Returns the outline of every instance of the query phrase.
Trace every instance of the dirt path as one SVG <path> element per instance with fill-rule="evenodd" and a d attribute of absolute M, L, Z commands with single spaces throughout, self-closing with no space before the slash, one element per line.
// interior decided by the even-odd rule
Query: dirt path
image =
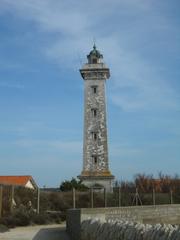
<path fill-rule="evenodd" d="M 37 226 L 23 227 L 19 227 L 14 229 L 10 229 L 10 231 L 4 233 L 0 233 L 0 240 L 70 240 L 70 239 L 65 231 L 65 225 L 45 225 L 41 226 Z"/>

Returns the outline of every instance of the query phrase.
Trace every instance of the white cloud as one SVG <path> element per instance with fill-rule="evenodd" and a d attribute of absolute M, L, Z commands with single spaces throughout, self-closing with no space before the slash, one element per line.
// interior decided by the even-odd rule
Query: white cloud
<path fill-rule="evenodd" d="M 121 107 L 125 110 L 132 111 L 140 109 L 145 109 L 149 110 L 156 109 L 164 109 L 169 110 L 179 109 L 179 105 L 177 99 L 177 94 L 168 82 L 167 79 L 162 79 L 161 75 L 156 68 L 152 69 L 152 65 L 145 62 L 146 61 L 136 56 L 132 56 L 126 52 L 123 61 L 119 58 L 119 69 L 113 72 L 115 73 L 114 80 L 116 89 L 111 94 L 112 101 Z"/>
<path fill-rule="evenodd" d="M 29 1 L 18 0 L 14 1 L 6 0 L 2 0 L 0 5 L 4 6 L 7 10 L 19 15 L 24 19 L 32 21 L 38 26 L 39 31 L 47 32 L 47 44 L 42 50 L 46 56 L 58 62 L 60 66 L 68 68 L 79 68 L 79 54 L 83 59 L 89 50 L 93 37 L 97 37 L 100 48 L 104 54 L 106 62 L 110 64 L 112 75 L 112 81 L 113 89 L 111 93 L 112 102 L 126 111 L 136 111 L 140 109 L 178 109 L 178 101 L 176 92 L 161 71 L 161 66 L 155 66 L 155 64 L 148 60 L 148 55 L 144 56 L 142 53 L 143 46 L 147 50 L 147 44 L 156 44 L 156 36 L 153 41 L 153 35 L 157 35 L 162 34 L 162 38 L 166 46 L 166 40 L 164 34 L 173 33 L 178 29 L 173 28 L 174 32 L 171 31 L 171 25 L 165 17 L 153 7 L 154 1 L 133 0 L 122 0 L 120 1 L 114 0 L 110 2 L 105 0 L 88 2 L 80 1 L 76 2 L 72 1 L 28 0 Z M 54 40 L 48 40 L 48 34 L 54 34 Z M 150 34 L 152 41 L 151 43 L 148 38 Z"/>
<path fill-rule="evenodd" d="M 46 31 L 59 32 L 62 34 L 67 34 L 71 35 L 79 33 L 83 31 L 86 26 L 87 18 L 85 13 L 78 14 L 80 13 L 74 9 L 72 4 L 72 8 L 66 5 L 64 1 L 60 1 L 54 0 L 53 2 L 48 0 L 41 0 L 37 1 L 33 0 L 29 0 L 25 1 L 21 0 L 12 1 L 8 0 L 5 0 L 1 3 L 3 7 L 5 3 L 5 5 L 7 10 L 12 11 L 15 9 L 17 14 L 26 19 L 35 22 L 40 28 L 42 30 Z"/>

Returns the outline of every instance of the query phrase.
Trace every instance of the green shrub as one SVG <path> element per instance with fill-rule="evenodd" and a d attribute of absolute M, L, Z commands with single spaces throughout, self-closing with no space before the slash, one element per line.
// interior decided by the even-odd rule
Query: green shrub
<path fill-rule="evenodd" d="M 61 212 L 55 212 L 51 211 L 53 212 L 49 211 L 51 212 L 47 212 L 48 216 L 50 222 L 58 223 L 58 224 L 62 222 L 64 217 L 64 214 Z"/>
<path fill-rule="evenodd" d="M 69 191 L 73 189 L 73 188 L 77 190 L 85 191 L 89 188 L 83 184 L 81 180 L 77 180 L 76 178 L 72 178 L 69 182 L 69 180 L 67 180 L 61 183 L 60 188 L 61 191 Z"/>
<path fill-rule="evenodd" d="M 6 216 L 8 217 L 4 217 L 0 219 L 0 224 L 4 225 L 11 228 L 15 227 L 17 222 L 17 218 L 16 220 L 13 216 Z"/>
<path fill-rule="evenodd" d="M 48 214 L 36 214 L 36 213 L 32 215 L 31 222 L 32 223 L 36 224 L 41 225 L 49 223 L 49 219 L 47 215 Z"/>
<path fill-rule="evenodd" d="M 38 214 L 35 212 L 31 210 L 27 210 L 24 206 L 21 206 L 20 208 L 14 211 L 12 215 L 4 217 L 0 219 L 0 224 L 2 224 L 8 227 L 25 226 L 32 224 L 37 224 L 41 225 L 42 224 L 57 223 L 61 223 L 61 222 L 64 217 L 64 215 L 60 212 L 52 212 L 54 211 L 49 212 L 45 212 Z"/>
<path fill-rule="evenodd" d="M 29 213 L 26 209 L 20 208 L 21 209 L 17 209 L 16 212 L 15 210 L 12 216 L 12 218 L 13 216 L 15 220 L 16 219 L 15 223 L 17 227 L 18 226 L 26 226 L 30 224 L 30 220 L 31 216 L 30 211 Z"/>
<path fill-rule="evenodd" d="M 3 224 L 0 224 L 0 233 L 1 233 L 5 232 L 9 230 L 8 227 Z"/>

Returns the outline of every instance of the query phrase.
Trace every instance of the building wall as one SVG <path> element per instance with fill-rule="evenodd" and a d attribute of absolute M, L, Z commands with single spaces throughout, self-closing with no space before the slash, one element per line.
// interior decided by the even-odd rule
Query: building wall
<path fill-rule="evenodd" d="M 95 179 L 87 179 L 83 180 L 83 182 L 86 186 L 90 188 L 97 184 L 101 185 L 102 186 L 106 189 L 107 192 L 112 192 L 113 190 L 113 180 L 111 179 L 107 179 L 109 178 L 105 179 L 105 177 L 103 180 L 94 178 Z"/>
<path fill-rule="evenodd" d="M 30 180 L 26 183 L 25 187 L 27 188 L 34 189 L 35 189 L 33 185 Z"/>

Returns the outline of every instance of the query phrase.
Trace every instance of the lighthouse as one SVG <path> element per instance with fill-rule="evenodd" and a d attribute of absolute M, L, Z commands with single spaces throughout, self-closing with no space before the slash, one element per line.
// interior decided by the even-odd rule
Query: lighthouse
<path fill-rule="evenodd" d="M 84 81 L 84 125 L 83 148 L 83 169 L 79 177 L 83 184 L 91 188 L 96 186 L 104 188 L 109 192 L 113 191 L 112 190 L 112 186 L 114 177 L 111 173 L 109 169 L 108 146 L 107 126 L 106 115 L 106 97 L 105 93 L 106 81 L 110 76 L 110 70 L 103 61 L 103 55 L 99 52 L 94 43 L 93 49 L 87 56 L 87 63 L 84 64 L 80 70 L 81 75 Z"/>

